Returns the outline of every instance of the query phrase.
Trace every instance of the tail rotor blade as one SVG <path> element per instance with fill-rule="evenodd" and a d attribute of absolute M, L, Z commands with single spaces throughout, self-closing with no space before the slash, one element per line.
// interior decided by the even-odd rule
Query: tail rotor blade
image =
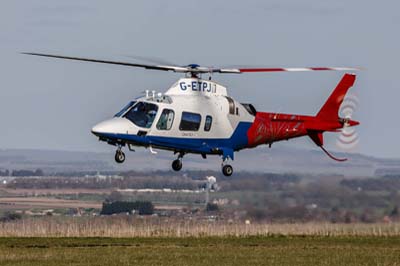
<path fill-rule="evenodd" d="M 359 142 L 359 136 L 354 127 L 350 127 L 348 123 L 345 123 L 342 128 L 341 132 L 336 141 L 336 146 L 341 149 L 349 151 L 355 149 Z M 356 95 L 350 94 L 344 100 L 341 106 L 339 113 L 346 119 L 351 119 L 355 111 L 359 104 L 359 101 Z"/>

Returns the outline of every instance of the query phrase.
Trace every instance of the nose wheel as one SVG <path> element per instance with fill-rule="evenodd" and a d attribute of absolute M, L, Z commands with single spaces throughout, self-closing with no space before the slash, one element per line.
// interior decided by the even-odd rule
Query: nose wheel
<path fill-rule="evenodd" d="M 183 165 L 182 166 L 182 161 L 179 159 L 177 159 L 173 161 L 172 164 L 172 169 L 175 171 L 179 171 L 181 170 Z"/>
<path fill-rule="evenodd" d="M 124 151 L 123 153 L 121 149 L 118 149 L 116 152 L 115 157 L 115 161 L 118 163 L 123 163 L 125 160 L 125 156 Z"/>

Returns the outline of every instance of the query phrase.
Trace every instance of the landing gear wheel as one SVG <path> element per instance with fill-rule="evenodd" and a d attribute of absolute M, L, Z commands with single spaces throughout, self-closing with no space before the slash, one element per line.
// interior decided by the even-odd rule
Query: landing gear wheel
<path fill-rule="evenodd" d="M 173 161 L 172 164 L 172 169 L 175 171 L 180 171 L 182 168 L 182 161 L 178 159 L 177 159 Z"/>
<path fill-rule="evenodd" d="M 222 169 L 223 174 L 226 176 L 231 176 L 233 173 L 233 167 L 230 165 L 224 165 Z"/>
<path fill-rule="evenodd" d="M 118 163 L 123 163 L 125 160 L 125 156 L 124 152 L 120 151 L 122 150 L 117 150 L 115 156 L 115 161 Z"/>

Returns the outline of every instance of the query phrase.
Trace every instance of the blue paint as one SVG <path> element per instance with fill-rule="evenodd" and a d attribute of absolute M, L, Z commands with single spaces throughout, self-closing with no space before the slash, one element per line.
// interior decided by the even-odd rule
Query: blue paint
<path fill-rule="evenodd" d="M 197 64 L 190 64 L 187 66 L 193 69 L 199 68 L 201 66 Z"/>
<path fill-rule="evenodd" d="M 115 139 L 132 142 L 138 145 L 148 146 L 151 145 L 177 150 L 183 150 L 187 152 L 211 154 L 213 150 L 217 149 L 222 152 L 224 158 L 229 157 L 233 160 L 234 158 L 234 151 L 237 151 L 246 147 L 248 143 L 247 132 L 252 123 L 250 122 L 240 122 L 231 137 L 226 139 L 222 138 L 207 139 L 205 138 L 185 138 L 171 137 L 149 136 L 141 136 L 125 134 L 101 134 L 104 138 Z"/>
<path fill-rule="evenodd" d="M 222 148 L 222 155 L 224 162 L 227 158 L 228 159 L 234 160 L 234 150 L 230 148 L 224 148 L 226 147 Z"/>

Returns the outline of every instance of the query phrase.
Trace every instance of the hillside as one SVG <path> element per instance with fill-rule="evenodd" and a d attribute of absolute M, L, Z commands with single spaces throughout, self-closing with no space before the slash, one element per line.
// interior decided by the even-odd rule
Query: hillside
<path fill-rule="evenodd" d="M 347 162 L 341 163 L 331 160 L 320 151 L 283 147 L 269 149 L 265 147 L 242 151 L 237 154 L 233 164 L 236 171 L 267 172 L 285 173 L 292 172 L 318 174 L 338 174 L 348 176 L 371 176 L 375 174 L 395 174 L 400 172 L 400 159 L 385 159 L 372 157 L 359 154 L 338 154 L 338 156 L 350 158 Z M 168 170 L 174 157 L 172 153 L 160 151 L 156 156 L 143 149 L 133 153 L 127 151 L 127 160 L 123 165 L 115 164 L 113 151 L 107 152 L 87 152 L 15 149 L 2 149 L 0 153 L 0 169 L 34 169 L 41 168 L 46 172 L 69 171 L 117 171 L 134 170 L 138 171 L 153 170 Z M 184 169 L 205 170 L 219 170 L 221 161 L 217 156 L 209 156 L 207 160 L 203 160 L 199 155 L 187 155 L 184 159 Z"/>

